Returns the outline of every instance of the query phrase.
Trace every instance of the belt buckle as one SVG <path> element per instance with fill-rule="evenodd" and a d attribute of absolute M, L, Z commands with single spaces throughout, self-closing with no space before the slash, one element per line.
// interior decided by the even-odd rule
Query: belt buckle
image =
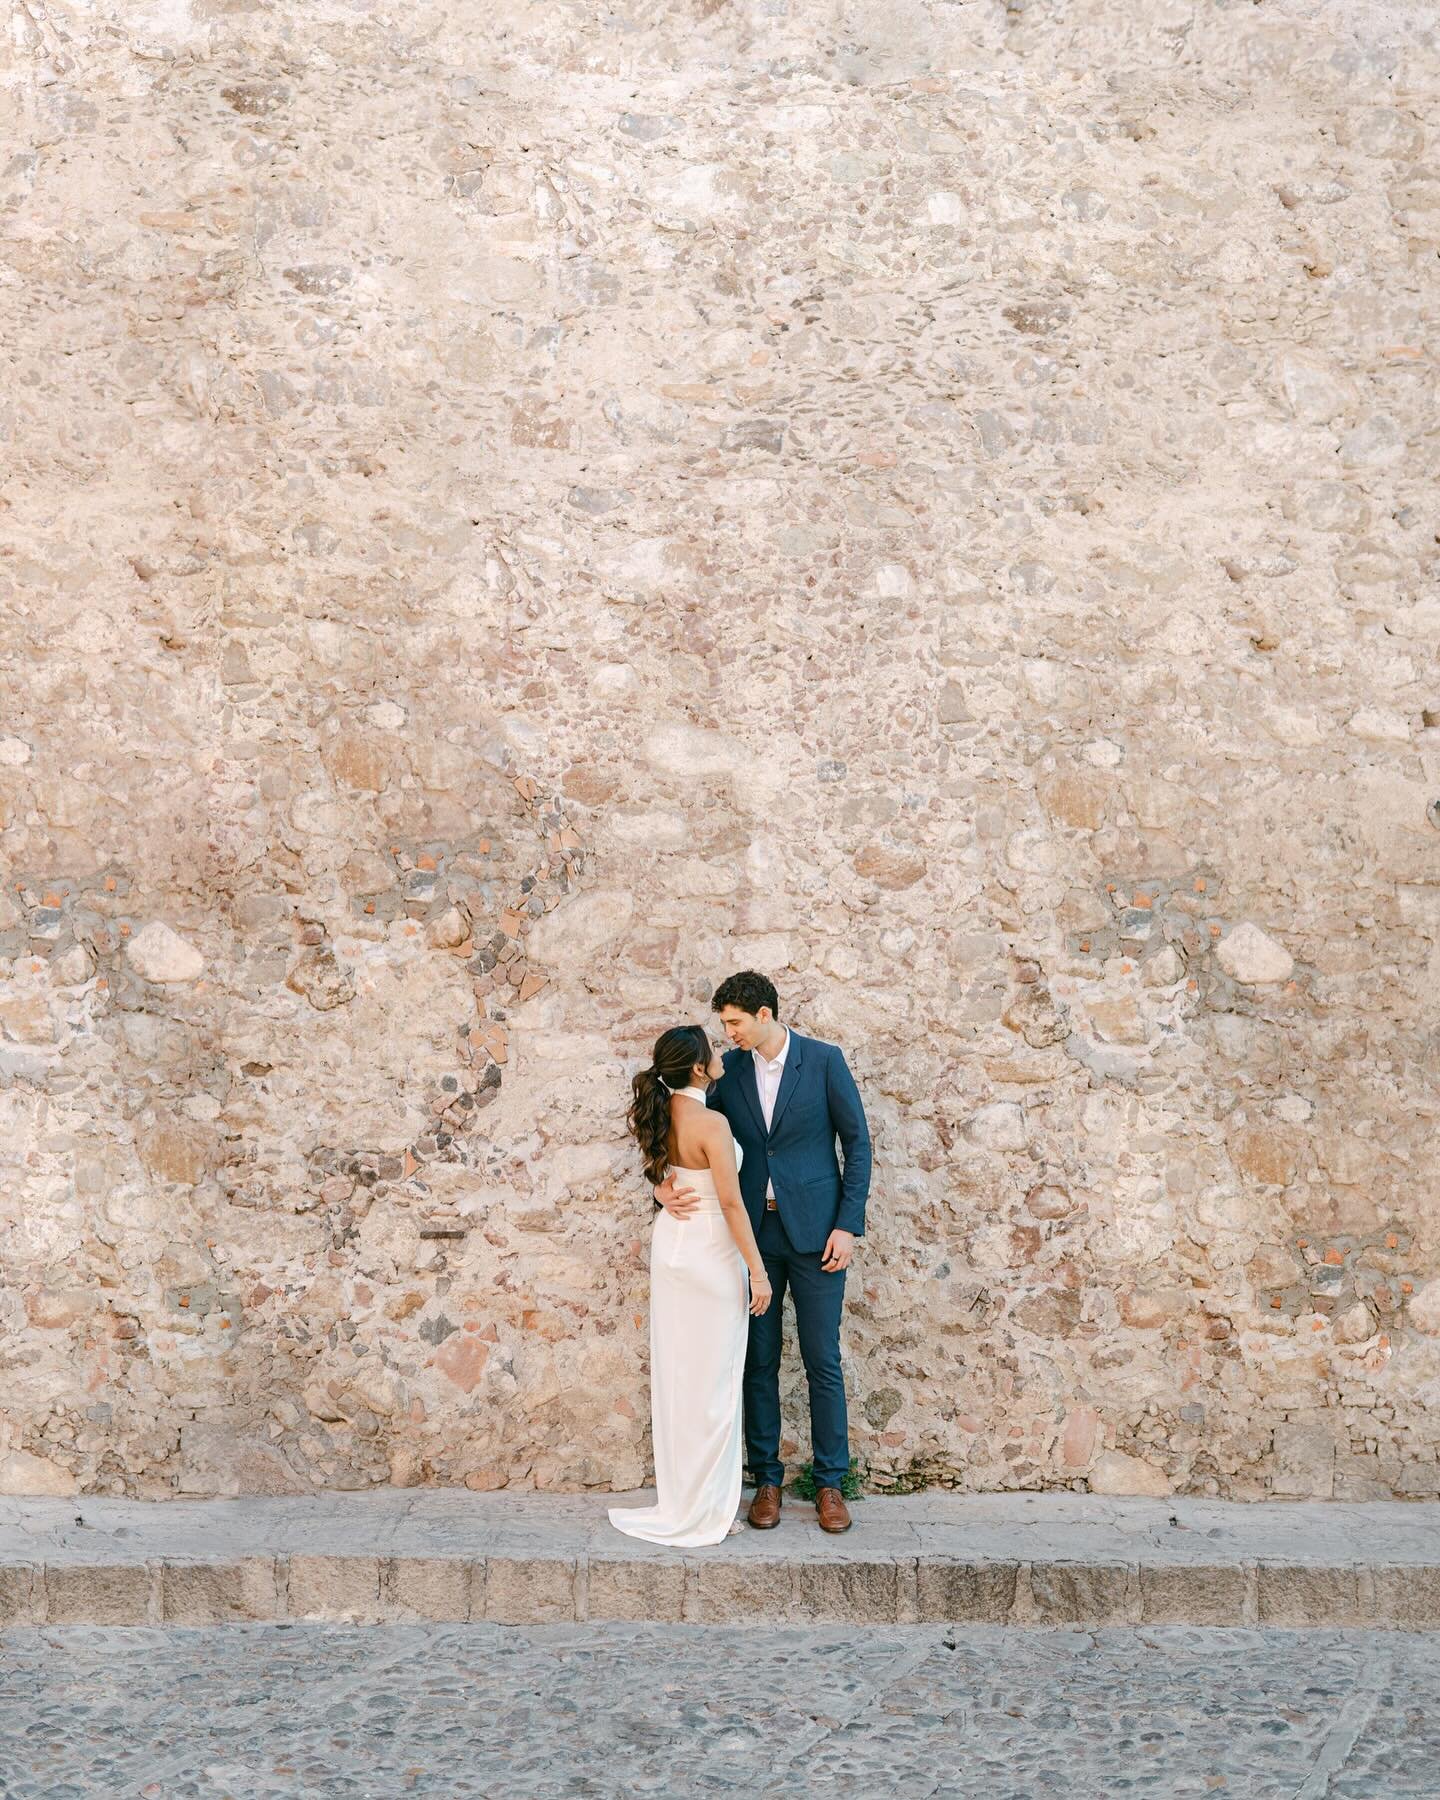
<path fill-rule="evenodd" d="M 772 1197 L 766 1199 L 766 1210 L 771 1211 L 777 1211 L 778 1209 L 776 1200 Z"/>

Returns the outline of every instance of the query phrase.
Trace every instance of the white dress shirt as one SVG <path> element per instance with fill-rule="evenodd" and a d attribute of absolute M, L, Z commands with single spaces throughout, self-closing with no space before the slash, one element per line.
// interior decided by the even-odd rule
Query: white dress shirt
<path fill-rule="evenodd" d="M 787 1027 L 781 1049 L 773 1059 L 767 1059 L 758 1049 L 752 1051 L 761 1108 L 767 1131 L 771 1128 L 774 1109 L 788 1053 L 790 1034 Z M 767 1199 L 774 1199 L 773 1180 L 767 1183 Z"/>

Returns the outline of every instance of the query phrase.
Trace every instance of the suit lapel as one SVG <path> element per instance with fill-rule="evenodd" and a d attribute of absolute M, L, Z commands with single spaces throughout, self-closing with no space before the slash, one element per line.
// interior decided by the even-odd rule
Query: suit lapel
<path fill-rule="evenodd" d="M 749 1052 L 739 1052 L 733 1068 L 741 1092 L 749 1107 L 761 1136 L 765 1136 L 765 1124 L 760 1102 L 753 1058 Z"/>
<path fill-rule="evenodd" d="M 771 1135 L 778 1129 L 785 1110 L 799 1081 L 802 1062 L 802 1041 L 793 1028 L 790 1033 L 790 1042 L 779 1089 L 772 1114 Z M 752 1086 L 754 1080 L 752 1063 Z"/>

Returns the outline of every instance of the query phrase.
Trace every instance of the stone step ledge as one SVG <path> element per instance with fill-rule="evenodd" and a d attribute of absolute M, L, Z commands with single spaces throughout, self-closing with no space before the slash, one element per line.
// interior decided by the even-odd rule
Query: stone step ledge
<path fill-rule="evenodd" d="M 701 1551 L 664 1550 L 621 1535 L 607 1521 L 608 1506 L 646 1502 L 648 1495 L 550 1495 L 386 1489 L 350 1494 L 138 1501 L 95 1497 L 0 1499 L 0 1625 L 192 1625 L 299 1620 L 357 1623 L 484 1621 L 512 1625 L 612 1621 L 706 1624 L 925 1624 L 1101 1627 L 1144 1624 L 1440 1630 L 1440 1505 L 1432 1503 L 1235 1502 L 1062 1494 L 922 1495 L 857 1502 L 854 1531 L 837 1537 L 817 1531 L 813 1509 L 788 1500 L 778 1530 L 740 1533 Z"/>
<path fill-rule="evenodd" d="M 297 1620 L 363 1623 L 484 1621 L 512 1625 L 604 1621 L 711 1624 L 931 1624 L 1095 1627 L 1144 1624 L 1440 1630 L 1440 1563 L 1338 1568 L 1297 1563 L 1107 1564 L 1092 1562 L 996 1562 L 910 1558 L 797 1560 L 395 1556 L 305 1554 L 292 1556 L 0 1565 L 0 1625 L 196 1625 Z"/>

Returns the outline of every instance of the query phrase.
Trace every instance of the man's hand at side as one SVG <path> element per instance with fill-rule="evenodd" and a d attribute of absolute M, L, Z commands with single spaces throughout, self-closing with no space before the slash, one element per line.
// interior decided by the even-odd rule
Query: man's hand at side
<path fill-rule="evenodd" d="M 676 1219 L 685 1220 L 699 1205 L 699 1196 L 693 1189 L 677 1187 L 676 1177 L 672 1173 L 662 1185 L 652 1190 L 655 1199 Z"/>
<path fill-rule="evenodd" d="M 847 1268 L 851 1261 L 855 1239 L 852 1233 L 836 1228 L 830 1234 L 822 1256 L 821 1269 L 826 1272 L 838 1272 Z"/>

